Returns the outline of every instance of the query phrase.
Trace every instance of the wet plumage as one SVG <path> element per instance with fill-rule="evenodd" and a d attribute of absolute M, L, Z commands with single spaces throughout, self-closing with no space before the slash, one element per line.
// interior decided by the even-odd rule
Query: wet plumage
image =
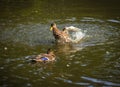
<path fill-rule="evenodd" d="M 53 24 L 52 22 L 50 30 L 54 31 L 53 32 L 53 35 L 55 39 L 56 42 L 61 43 L 66 43 L 71 42 L 71 41 L 68 31 L 64 28 L 63 30 L 59 30 L 54 22 Z"/>

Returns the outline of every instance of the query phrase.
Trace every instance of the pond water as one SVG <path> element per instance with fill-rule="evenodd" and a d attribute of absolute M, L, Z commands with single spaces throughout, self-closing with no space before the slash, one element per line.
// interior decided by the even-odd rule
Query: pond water
<path fill-rule="evenodd" d="M 120 86 L 120 9 L 119 0 L 60 0 L 28 0 L 0 0 L 0 87 L 59 87 L 63 86 L 70 87 L 80 87 L 78 86 L 85 87 L 113 87 Z M 63 45 L 56 45 L 54 42 L 54 38 L 51 31 L 49 30 L 51 22 L 56 22 L 58 27 L 61 29 L 67 26 L 74 26 L 80 28 L 85 35 L 83 39 L 78 44 L 68 45 L 67 44 Z M 55 62 L 49 63 L 37 63 L 33 64 L 28 61 L 30 56 L 45 52 L 48 48 L 52 48 L 54 50 L 57 57 Z"/>

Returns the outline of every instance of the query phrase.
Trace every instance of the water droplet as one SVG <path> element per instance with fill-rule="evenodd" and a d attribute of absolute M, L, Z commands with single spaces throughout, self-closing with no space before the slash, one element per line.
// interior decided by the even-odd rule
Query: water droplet
<path fill-rule="evenodd" d="M 45 79 L 44 75 L 43 77 L 42 75 L 42 79 Z"/>
<path fill-rule="evenodd" d="M 0 67 L 0 69 L 4 69 L 4 67 Z"/>
<path fill-rule="evenodd" d="M 109 55 L 111 53 L 109 51 L 105 51 L 107 52 L 105 53 Z"/>
<path fill-rule="evenodd" d="M 28 85 L 26 86 L 31 87 L 31 84 L 29 83 L 26 84 Z"/>
<path fill-rule="evenodd" d="M 68 64 L 65 66 L 69 67 L 71 65 Z"/>
<path fill-rule="evenodd" d="M 7 50 L 9 48 L 5 47 L 4 46 L 4 50 Z"/>
<path fill-rule="evenodd" d="M 87 66 L 87 64 L 83 64 L 80 66 Z"/>
<path fill-rule="evenodd" d="M 23 65 L 24 64 L 19 64 L 18 67 L 22 67 Z"/>

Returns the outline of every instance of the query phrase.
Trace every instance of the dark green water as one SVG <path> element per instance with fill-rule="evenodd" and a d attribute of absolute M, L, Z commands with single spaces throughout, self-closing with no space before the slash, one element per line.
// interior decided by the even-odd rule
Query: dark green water
<path fill-rule="evenodd" d="M 69 87 L 113 87 L 120 86 L 120 9 L 119 0 L 40 0 L 0 0 L 0 87 L 60 87 L 64 86 Z M 51 22 L 56 22 L 59 28 L 61 29 L 66 26 L 74 26 L 80 28 L 85 35 L 83 39 L 79 44 L 75 44 L 71 46 L 67 45 L 60 46 L 53 43 L 54 39 L 52 33 L 49 29 Z M 35 64 L 31 64 L 28 60 L 28 56 L 36 55 L 42 52 L 46 52 L 48 48 L 54 49 L 57 56 L 55 63 L 40 64 L 40 63 Z"/>

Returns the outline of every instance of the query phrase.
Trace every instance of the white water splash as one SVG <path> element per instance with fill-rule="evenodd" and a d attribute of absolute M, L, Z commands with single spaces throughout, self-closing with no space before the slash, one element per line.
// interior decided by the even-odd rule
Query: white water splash
<path fill-rule="evenodd" d="M 68 26 L 70 27 L 65 27 L 65 28 L 68 32 L 69 34 L 70 32 L 70 38 L 73 43 L 79 43 L 77 42 L 81 41 L 81 39 L 86 35 L 80 30 L 82 29 L 72 26 Z"/>

